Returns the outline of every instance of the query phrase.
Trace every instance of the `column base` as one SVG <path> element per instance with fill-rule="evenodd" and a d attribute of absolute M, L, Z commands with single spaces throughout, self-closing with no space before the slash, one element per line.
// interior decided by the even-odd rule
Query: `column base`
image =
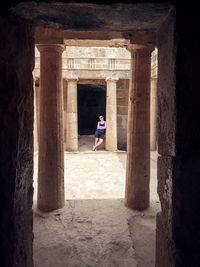
<path fill-rule="evenodd" d="M 124 203 L 126 207 L 127 207 L 134 210 L 141 211 L 145 210 L 149 208 L 149 200 L 138 200 L 138 197 L 137 200 L 125 200 L 125 203 Z"/>

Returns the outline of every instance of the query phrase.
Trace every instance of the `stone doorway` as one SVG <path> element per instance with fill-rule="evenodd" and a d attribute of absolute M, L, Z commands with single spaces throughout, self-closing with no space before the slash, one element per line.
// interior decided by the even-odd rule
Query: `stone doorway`
<path fill-rule="evenodd" d="M 106 114 L 106 89 L 105 85 L 83 84 L 78 84 L 78 134 L 81 135 L 93 135 L 95 131 L 99 115 L 101 114 L 103 115 L 105 119 Z"/>
<path fill-rule="evenodd" d="M 162 105 L 166 108 L 165 113 L 163 110 L 163 113 L 159 112 L 165 117 L 165 124 L 163 121 L 162 116 L 160 120 L 161 121 L 160 126 L 161 124 L 160 129 L 161 127 L 163 127 L 163 128 L 163 130 L 161 129 L 158 131 L 163 138 L 164 135 L 164 137 L 167 136 L 166 141 L 167 142 L 163 142 L 165 141 L 165 137 L 164 139 L 162 138 L 162 144 L 167 144 L 166 145 L 166 147 L 169 143 L 169 153 L 167 149 L 167 148 L 163 146 L 160 150 L 160 152 L 163 156 L 163 157 L 160 161 L 160 170 L 163 167 L 161 163 L 165 164 L 164 163 L 164 161 L 165 159 L 168 165 L 168 161 L 167 161 L 169 157 L 170 154 L 171 158 L 175 156 L 173 155 L 176 155 L 173 149 L 174 146 L 175 148 L 174 142 L 171 146 L 172 139 L 175 140 L 176 140 L 175 138 L 173 139 L 169 133 L 169 131 L 166 131 L 166 127 L 168 130 L 169 127 L 170 129 L 175 125 L 174 120 L 173 120 L 171 124 L 173 124 L 171 128 L 170 127 L 171 126 L 170 123 L 166 123 L 166 121 L 168 122 L 167 118 L 169 117 L 169 122 L 171 118 L 174 114 L 174 110 L 176 107 L 176 101 L 174 105 L 174 102 L 171 105 L 173 106 L 169 108 L 171 113 L 168 112 L 168 105 Z M 160 81 L 160 87 L 162 87 L 162 80 L 164 80 L 166 84 L 166 80 L 170 83 L 170 85 L 167 87 L 168 83 L 166 86 L 166 88 L 164 86 L 162 90 L 162 97 L 159 98 L 165 103 L 171 103 L 167 97 L 169 96 L 168 90 L 165 89 L 167 88 L 167 89 L 170 88 L 173 94 L 174 90 L 175 87 L 173 82 L 172 85 L 171 85 L 170 81 L 173 80 L 174 76 L 173 77 L 174 71 L 173 73 L 174 69 L 173 70 L 171 66 L 173 64 L 169 64 L 171 72 L 170 71 L 171 75 L 170 77 L 168 73 L 168 65 L 165 64 L 161 64 L 161 68 L 160 73 L 161 76 Z M 171 42 L 167 51 L 172 52 L 172 51 L 174 47 L 172 47 L 174 44 L 174 39 L 172 39 L 171 35 L 166 35 L 166 28 L 170 33 L 172 32 L 173 34 L 173 21 L 174 23 L 173 17 L 170 21 L 171 24 L 167 24 L 169 20 L 165 23 L 164 27 L 162 27 L 162 35 L 161 33 L 161 29 L 159 33 L 160 34 L 159 37 L 162 42 L 160 41 L 159 47 L 163 48 L 162 45 L 165 46 L 163 45 L 167 42 L 164 42 L 165 40 L 166 39 L 170 41 L 172 41 Z M 171 201 L 170 203 L 170 207 L 168 208 L 168 207 L 166 204 L 166 210 L 165 208 L 164 210 L 167 215 L 166 216 L 166 218 L 165 218 L 162 213 L 161 215 L 159 218 L 158 225 L 163 225 L 164 229 L 169 228 L 168 231 L 164 231 L 163 232 L 161 228 L 160 230 L 161 234 L 165 233 L 166 232 L 166 236 L 167 235 L 171 237 L 170 232 L 171 234 L 171 226 L 175 226 L 173 225 L 171 225 L 171 220 L 170 221 L 170 225 L 168 226 L 167 222 L 166 224 L 168 218 L 167 216 L 169 216 L 169 219 L 171 219 L 171 211 L 173 211 L 173 205 L 171 208 Z M 168 191 L 169 191 L 169 200 L 171 200 L 171 197 L 175 196 L 173 195 L 171 196 L 170 192 L 172 181 L 170 180 L 173 180 L 173 175 L 169 175 L 171 176 L 167 177 L 169 181 L 167 184 L 170 187 Z M 23 198 L 22 198 L 20 194 L 20 190 L 16 191 L 18 194 L 19 192 L 19 201 L 15 201 L 15 203 L 19 204 L 19 208 L 20 206 L 21 200 L 23 200 L 24 201 L 21 203 L 26 203 Z M 164 56 L 163 57 L 161 56 L 166 54 L 164 53 L 166 50 L 164 46 L 164 49 L 162 49 L 161 48 L 162 54 L 161 52 L 160 62 L 163 63 L 164 59 L 163 61 Z M 165 235 L 163 239 L 162 237 L 163 242 L 165 242 L 163 245 L 158 238 L 159 244 L 163 249 L 164 245 L 167 245 L 165 241 Z M 163 188 L 167 187 L 162 183 L 160 186 L 160 192 L 162 193 Z M 166 53 L 168 56 L 171 56 L 170 58 L 171 59 L 172 57 L 172 63 L 174 63 L 174 59 L 171 55 L 171 53 Z M 21 217 L 27 219 L 28 217 L 29 216 L 25 216 L 22 213 L 23 216 L 20 217 L 21 220 Z M 30 253 L 25 251 L 24 255 L 28 254 L 28 257 L 31 253 L 30 251 Z M 164 73 L 166 73 L 168 79 L 164 79 L 165 77 L 163 74 Z M 20 91 L 21 95 L 18 96 L 24 99 L 24 96 Z M 31 138 L 31 134 L 30 137 L 28 135 L 27 139 L 29 142 Z M 21 149 L 20 143 L 17 143 L 19 148 Z M 26 180 L 27 184 L 31 182 L 27 179 Z M 30 201 L 29 198 L 28 198 L 27 202 L 29 205 Z M 168 254 L 166 257 L 166 261 L 169 259 Z M 28 178 L 28 176 L 27 174 L 23 176 L 26 178 Z M 24 112 L 24 108 L 23 110 L 22 108 L 21 114 L 23 114 L 22 112 Z M 163 115 L 167 114 L 169 116 L 167 117 L 166 117 Z M 19 170 L 18 174 L 19 173 L 21 174 L 22 171 Z M 29 94 L 30 96 L 30 101 L 31 99 L 31 94 Z M 168 170 L 164 171 L 166 174 Z M 165 100 L 165 95 L 167 95 L 166 99 Z M 162 173 L 158 175 L 160 177 Z M 164 67 L 162 69 L 162 66 L 166 66 Z M 24 161 L 22 165 L 24 166 Z M 122 31 L 125 31 L 123 28 Z M 161 37 L 165 37 L 166 38 L 161 38 Z M 163 206 L 165 207 L 164 202 Z M 135 26 L 136 28 L 139 26 Z M 31 152 L 30 150 L 30 154 L 31 156 Z M 19 221 L 17 221 L 16 226 L 18 222 Z M 25 248 L 28 246 L 24 246 Z M 94 22 L 93 24 L 90 25 L 94 25 Z M 149 28 L 152 29 L 153 27 Z M 25 44 L 24 47 L 26 48 Z M 164 124 L 165 127 L 162 125 Z M 170 161 L 169 166 L 171 163 Z M 21 231 L 20 234 L 22 235 Z M 157 261 L 158 263 L 159 264 L 159 261 Z M 76 17 L 75 14 L 74 17 Z M 116 17 L 119 18 L 119 16 Z M 164 16 L 163 16 L 163 17 L 167 18 Z M 150 24 L 149 24 L 150 26 L 152 25 Z M 131 36 L 130 33 L 129 36 Z M 23 115 L 22 118 L 24 118 Z M 176 167 L 174 164 L 173 167 L 175 166 Z M 175 193 L 173 192 L 172 192 L 173 194 Z M 27 197 L 26 194 L 25 197 Z M 162 215 L 163 218 L 161 218 Z M 161 255 L 162 257 L 164 256 L 162 255 Z M 158 266 L 162 266 L 160 265 L 158 265 Z M 115 24 L 118 25 L 120 24 Z M 146 30 L 148 29 L 143 29 Z M 172 148 L 170 147 L 173 146 Z M 15 190 L 14 186 L 13 187 Z M 27 191 L 29 192 L 28 189 Z M 163 202 L 165 201 L 164 199 Z M 169 209 L 169 213 L 168 211 L 168 210 Z M 25 223 L 26 225 L 26 220 Z M 168 247 L 166 250 L 167 251 Z M 171 253 L 170 251 L 169 254 Z M 66 25 L 68 25 L 67 23 Z M 87 27 L 86 25 L 85 27 Z M 160 29 L 160 27 L 158 28 Z M 172 27 L 172 31 L 171 29 Z M 92 28 L 91 30 L 93 30 Z M 111 30 L 113 30 L 112 28 Z M 171 44 L 172 42 L 172 46 Z M 162 77 L 164 76 L 164 78 Z M 167 108 L 165 107 L 167 106 Z M 169 235 L 168 233 L 169 231 Z M 27 256 L 26 258 L 28 258 Z M 163 262 L 162 260 L 161 262 Z M 96 31 L 96 28 L 95 29 Z M 97 29 L 98 31 L 98 28 Z M 25 36 L 26 38 L 26 35 Z M 29 53 L 30 55 L 30 52 Z M 161 93 L 160 94 L 161 96 Z M 28 101 L 27 102 L 28 104 Z M 31 104 L 31 101 L 30 102 Z M 14 108 L 13 109 L 14 111 Z M 31 111 L 30 112 L 31 114 Z M 30 120 L 31 122 L 31 119 Z M 23 126 L 23 123 L 22 124 Z M 21 140 L 20 141 L 21 143 Z M 21 153 L 21 150 L 20 151 Z M 22 159 L 23 161 L 23 158 Z M 166 168 L 167 169 L 167 166 Z M 21 190 L 21 187 L 20 188 Z M 22 206 L 23 208 L 23 205 Z M 30 205 L 29 206 L 30 208 Z M 178 214 L 179 216 L 179 213 Z M 29 217 L 30 219 L 30 216 Z M 17 242 L 16 243 L 17 245 Z M 164 52 L 163 51 L 164 50 Z"/>
<path fill-rule="evenodd" d="M 80 88 L 79 86 L 78 90 L 78 102 L 83 103 L 85 102 L 88 103 L 92 102 L 92 99 L 88 99 L 91 97 L 91 90 L 88 90 L 92 88 L 83 89 L 83 92 L 82 97 L 79 102 L 79 99 L 81 90 L 79 88 Z M 106 88 L 110 88 L 110 91 L 116 91 L 117 86 L 116 88 L 117 79 L 112 78 L 107 80 L 107 85 L 110 85 Z M 70 79 L 72 80 L 68 80 L 68 90 L 71 89 L 73 89 L 73 93 L 77 88 L 77 83 L 78 79 Z M 85 165 L 89 167 L 89 170 L 81 172 L 82 173 L 86 173 L 87 177 L 92 178 L 92 181 L 94 185 L 93 173 L 92 176 L 91 174 L 90 176 L 89 171 L 91 168 L 92 165 L 94 168 L 94 164 L 89 164 L 88 161 L 88 154 L 87 156 L 87 160 Z M 97 170 L 101 164 L 102 164 L 103 170 L 103 175 L 99 175 L 98 178 L 99 181 L 101 176 L 103 177 L 104 176 L 105 166 L 103 166 L 102 161 L 103 160 L 99 160 L 99 154 L 98 156 L 98 168 L 95 169 L 95 172 L 97 172 Z M 110 166 L 112 167 L 108 170 L 112 172 L 111 173 L 108 178 L 112 181 L 113 181 L 113 173 L 112 168 L 116 170 L 115 165 L 113 160 Z M 81 183 L 77 183 L 81 185 L 81 186 L 79 194 L 78 194 L 80 198 L 80 192 L 82 192 L 82 191 L 87 193 L 87 191 L 83 188 L 85 179 L 81 179 Z M 85 127 L 79 127 L 79 133 L 81 136 L 80 130 L 84 130 L 88 131 L 88 132 L 85 132 L 85 133 L 89 134 L 89 131 L 87 130 L 90 129 L 87 124 L 86 126 L 88 127 L 84 128 Z M 64 219 L 64 220 L 69 216 L 67 215 L 63 217 L 61 216 L 60 218 L 60 213 L 56 213 L 57 218 L 60 220 Z M 117 242 L 118 244 L 118 240 L 116 241 L 113 241 L 115 242 L 111 244 L 112 256 L 115 249 L 115 243 Z M 78 166 L 75 168 L 73 168 L 73 172 L 81 169 L 80 166 L 81 161 L 78 161 Z M 83 113 L 85 114 L 84 110 L 81 112 L 80 111 L 81 104 L 78 103 L 78 115 L 80 116 L 80 113 Z M 132 257 L 134 254 L 135 253 L 131 253 L 131 257 L 132 265 L 135 260 L 134 257 Z M 34 244 L 37 244 L 36 247 L 39 247 L 45 250 L 46 250 L 46 247 L 40 247 L 41 244 L 37 243 Z M 93 188 L 86 186 L 88 190 L 93 192 L 94 191 Z M 38 239 L 37 238 L 38 236 L 39 238 L 40 234 L 36 235 L 35 233 L 35 242 L 37 242 Z M 110 103 L 108 106 L 112 107 L 111 110 L 113 110 L 114 103 Z M 86 242 L 88 240 L 91 240 L 91 236 L 88 235 L 86 238 Z M 112 226 L 114 223 L 115 222 L 111 222 L 110 225 L 111 233 L 112 231 Z M 91 226 L 93 229 L 93 222 L 92 224 L 89 226 L 83 226 L 86 227 L 88 229 L 90 229 L 90 227 Z M 113 186 L 110 186 L 109 189 L 109 193 L 113 190 Z M 150 214 L 154 219 L 155 220 L 155 214 L 154 212 Z M 106 237 L 102 238 L 103 241 L 107 242 L 107 234 Z M 104 208 L 105 211 L 109 210 L 108 209 L 107 203 Z M 76 101 L 73 102 L 72 99 L 68 98 L 68 101 L 72 103 L 76 103 L 74 102 Z M 79 252 L 76 256 L 75 254 L 75 259 L 76 261 L 78 256 L 79 258 Z M 102 221 L 102 225 L 107 224 L 103 219 Z M 74 109 L 71 113 L 71 115 L 74 115 L 75 111 Z M 121 202 L 121 205 L 124 201 L 123 200 L 120 202 L 118 202 L 118 206 Z M 94 109 L 92 113 L 92 111 L 88 112 L 89 114 L 94 113 Z M 99 103 L 95 103 L 95 107 L 97 107 Z M 121 230 L 120 228 L 118 232 L 123 232 L 122 228 Z M 119 245 L 121 251 L 122 248 L 122 244 Z M 69 239 L 74 237 L 67 237 L 67 242 L 68 240 Z M 38 215 L 43 216 L 45 215 L 41 213 Z M 121 261 L 125 263 L 125 260 L 120 259 Z M 81 118 L 79 117 L 78 121 L 80 122 L 81 120 Z M 68 223 L 65 227 L 67 228 L 69 227 Z M 99 257 L 102 258 L 102 255 L 101 252 Z M 89 84 L 85 85 L 87 86 L 87 87 L 92 85 Z M 87 217 L 88 216 L 86 213 L 83 215 Z M 87 113 L 86 116 L 85 120 L 88 118 Z M 119 173 L 118 172 L 117 177 L 120 177 Z M 75 177 L 75 176 L 73 173 L 73 181 Z M 86 254 L 88 255 L 88 250 L 86 250 Z M 83 101 L 83 98 L 87 99 L 85 100 L 87 101 Z M 128 209 L 124 207 L 124 210 L 128 210 Z M 102 215 L 101 211 L 98 215 Z M 40 259 L 40 262 L 44 262 L 44 261 Z M 68 196 L 67 198 L 67 202 L 69 200 Z M 37 212 L 35 209 L 35 214 L 37 214 Z M 129 239 L 129 241 L 129 246 L 131 243 Z M 82 160 L 83 160 L 83 156 L 81 155 Z M 85 241 L 85 237 L 82 239 L 84 239 L 83 242 Z M 100 114 L 97 114 L 97 118 L 98 120 L 98 115 Z M 84 132 L 84 131 L 83 131 L 82 135 L 84 135 Z M 66 160 L 69 160 L 69 156 L 68 154 L 68 159 Z M 155 228 L 155 222 L 153 224 Z M 75 235 L 77 237 L 79 233 Z M 77 98 L 73 98 L 74 101 L 74 99 L 76 100 Z M 108 159 L 106 162 L 107 165 L 108 161 Z M 76 185 L 75 187 L 77 188 L 78 186 Z M 70 188 L 69 186 L 65 188 Z M 155 238 L 155 233 L 153 235 Z M 74 156 L 77 157 L 77 154 Z M 126 227 L 127 230 L 127 225 L 125 225 Z M 95 265 L 98 266 L 102 266 L 100 265 Z M 104 87 L 104 91 L 105 93 L 105 89 Z M 93 97 L 93 101 L 94 103 L 94 99 Z M 104 108 L 105 110 L 105 106 L 104 104 Z M 96 120 L 94 123 L 96 124 Z M 69 175 L 67 178 L 69 179 Z M 124 191 L 123 189 L 123 193 L 124 195 Z M 76 216 L 77 216 L 76 212 L 75 215 Z M 93 129 L 95 130 L 96 127 Z M 78 205 L 77 203 L 75 206 Z M 141 226 L 140 224 L 139 229 Z M 135 264 L 137 265 L 137 263 L 134 263 Z M 87 107 L 89 106 L 87 105 L 86 105 Z M 72 165 L 70 164 L 69 164 L 70 166 Z M 105 216 L 108 217 L 108 215 Z M 119 217 L 118 214 L 117 217 Z M 67 243 L 63 244 L 66 245 L 66 244 Z M 37 253 L 34 254 L 37 255 Z M 104 99 L 105 101 L 105 96 Z M 84 122 L 84 117 L 83 120 Z M 104 184 L 106 183 L 101 183 Z M 66 197 L 65 200 L 66 202 Z M 85 202 L 84 205 L 85 207 Z M 60 249 L 60 244 L 59 247 Z M 119 260 L 118 263 L 120 262 Z M 85 89 L 85 93 L 84 91 Z"/>

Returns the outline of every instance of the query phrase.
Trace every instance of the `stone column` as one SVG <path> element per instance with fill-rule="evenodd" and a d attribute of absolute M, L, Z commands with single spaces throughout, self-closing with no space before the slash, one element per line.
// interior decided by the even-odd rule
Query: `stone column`
<path fill-rule="evenodd" d="M 111 151 L 116 151 L 117 149 L 117 98 L 116 91 L 117 79 L 107 79 L 106 107 L 106 150 Z"/>
<path fill-rule="evenodd" d="M 67 80 L 65 79 L 63 79 L 63 100 L 64 112 L 63 117 L 64 115 L 63 121 L 64 119 L 64 141 L 65 151 L 66 149 L 66 142 L 67 138 L 66 140 L 67 123 Z"/>
<path fill-rule="evenodd" d="M 66 150 L 69 151 L 77 151 L 78 149 L 78 127 L 77 108 L 77 79 L 68 79 L 67 92 L 67 100 L 66 123 Z"/>
<path fill-rule="evenodd" d="M 151 53 L 152 49 L 142 45 L 131 45 L 129 49 L 131 53 L 131 72 L 129 92 L 128 115 L 127 149 L 127 161 L 126 178 L 125 201 L 126 206 L 138 210 L 143 210 L 149 208 L 149 194 L 150 172 L 150 86 L 151 64 Z"/>
<path fill-rule="evenodd" d="M 34 129 L 33 133 L 34 139 L 34 152 L 38 151 L 38 134 L 37 123 L 38 125 L 37 117 L 37 113 L 36 98 L 36 93 L 35 80 L 35 76 L 33 79 L 34 96 Z"/>
<path fill-rule="evenodd" d="M 157 79 L 156 77 L 152 77 L 151 80 L 151 103 L 150 112 L 151 116 L 150 123 L 150 149 L 153 150 L 151 151 L 156 150 L 157 136 L 157 101 Z"/>
<path fill-rule="evenodd" d="M 39 134 L 40 136 L 39 129 L 39 123 L 40 119 L 39 116 L 40 100 L 40 82 L 39 78 L 36 79 L 35 90 L 35 96 L 36 104 L 35 102 L 36 106 L 36 112 L 37 128 L 38 144 L 39 147 Z"/>
<path fill-rule="evenodd" d="M 62 53 L 65 48 L 61 45 L 37 45 L 40 52 L 40 112 L 39 116 L 40 118 L 39 133 L 40 131 L 39 142 L 38 181 L 38 200 L 37 205 L 40 210 L 45 211 L 49 211 L 61 208 L 64 206 L 64 166 L 63 131 L 63 95 L 62 72 Z"/>

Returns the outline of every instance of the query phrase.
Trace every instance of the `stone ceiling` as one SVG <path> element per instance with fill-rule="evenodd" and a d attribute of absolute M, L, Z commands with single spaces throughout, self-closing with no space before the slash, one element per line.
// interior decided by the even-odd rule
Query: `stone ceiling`
<path fill-rule="evenodd" d="M 15 15 L 25 18 L 32 21 L 38 25 L 39 24 L 57 29 L 72 31 L 86 31 L 123 32 L 146 31 L 156 31 L 167 16 L 173 7 L 168 3 L 148 3 L 126 4 L 99 5 L 83 3 L 69 3 L 53 2 L 49 3 L 41 2 L 34 2 L 24 3 L 23 2 L 12 7 L 11 11 Z"/>

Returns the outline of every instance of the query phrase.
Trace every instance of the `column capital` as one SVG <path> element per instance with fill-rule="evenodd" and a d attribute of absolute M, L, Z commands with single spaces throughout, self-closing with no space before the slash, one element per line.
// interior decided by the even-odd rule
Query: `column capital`
<path fill-rule="evenodd" d="M 64 79 L 68 81 L 68 82 L 71 81 L 78 82 L 79 78 L 77 77 L 65 77 Z"/>
<path fill-rule="evenodd" d="M 38 48 L 39 52 L 42 52 L 48 50 L 48 51 L 51 50 L 56 50 L 58 52 L 63 52 L 65 49 L 65 45 L 59 44 L 37 44 L 36 47 Z"/>
<path fill-rule="evenodd" d="M 131 43 L 127 45 L 126 49 L 132 53 L 139 52 L 137 53 L 147 54 L 151 54 L 151 53 L 155 48 L 156 47 L 152 44 L 133 44 Z"/>
<path fill-rule="evenodd" d="M 106 82 L 109 81 L 117 82 L 119 79 L 120 78 L 114 77 L 107 77 L 106 80 Z"/>

